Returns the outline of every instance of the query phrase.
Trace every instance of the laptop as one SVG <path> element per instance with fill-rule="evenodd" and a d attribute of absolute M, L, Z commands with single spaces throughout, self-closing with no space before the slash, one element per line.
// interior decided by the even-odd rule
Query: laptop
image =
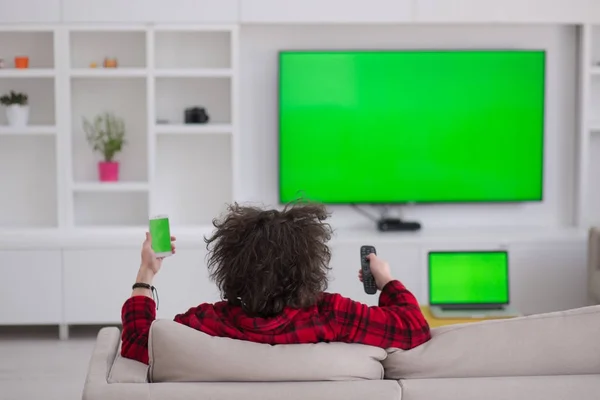
<path fill-rule="evenodd" d="M 520 316 L 510 305 L 509 274 L 509 259 L 507 251 L 433 251 L 428 253 L 429 289 L 429 297 L 430 311 L 433 317 L 441 319 L 504 318 Z"/>

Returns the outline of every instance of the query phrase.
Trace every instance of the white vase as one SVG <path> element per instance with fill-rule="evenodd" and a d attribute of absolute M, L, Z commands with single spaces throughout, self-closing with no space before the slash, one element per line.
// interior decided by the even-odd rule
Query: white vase
<path fill-rule="evenodd" d="M 29 106 L 23 106 L 14 104 L 6 107 L 6 114 L 9 126 L 16 127 L 23 127 L 27 125 L 29 116 Z"/>

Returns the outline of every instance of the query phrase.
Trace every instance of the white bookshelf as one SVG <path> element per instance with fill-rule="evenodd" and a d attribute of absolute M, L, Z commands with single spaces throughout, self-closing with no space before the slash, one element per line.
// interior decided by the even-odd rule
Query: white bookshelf
<path fill-rule="evenodd" d="M 56 33 L 54 29 L 13 30 L 9 27 L 0 28 L 0 47 L 5 68 L 0 69 L 0 96 L 12 90 L 26 93 L 29 97 L 30 112 L 29 127 L 8 127 L 4 108 L 0 112 L 0 187 L 2 188 L 0 198 L 0 228 L 39 229 L 58 228 L 60 224 L 57 181 L 61 173 L 58 169 L 57 115 L 56 104 L 57 88 L 55 58 L 55 39 Z M 29 56 L 29 69 L 14 69 L 14 60 L 15 56 Z"/>
<path fill-rule="evenodd" d="M 192 232 L 206 230 L 212 218 L 234 199 L 237 116 L 236 98 L 238 77 L 237 46 L 237 26 L 168 25 L 160 26 L 113 24 L 108 25 L 79 25 L 32 29 L 0 30 L 0 46 L 7 69 L 0 69 L 0 93 L 15 90 L 28 93 L 30 101 L 30 125 L 23 128 L 8 128 L 4 111 L 0 113 L 0 169 L 12 172 L 0 174 L 0 186 L 7 189 L 0 198 L 0 230 L 20 228 L 29 232 L 48 228 L 77 231 L 127 231 L 146 227 L 149 214 L 170 214 L 173 226 Z M 99 182 L 97 172 L 100 155 L 92 152 L 84 133 L 82 120 L 109 111 L 125 120 L 127 146 L 115 157 L 120 164 L 120 181 L 113 183 Z M 184 124 L 184 110 L 191 107 L 204 107 L 211 118 L 207 124 Z M 14 70 L 9 58 L 15 55 L 30 56 L 30 69 Z M 103 68 L 104 57 L 117 58 L 118 68 Z"/>
<path fill-rule="evenodd" d="M 579 123 L 580 129 L 578 158 L 579 162 L 578 187 L 578 225 L 583 228 L 600 224 L 600 187 L 599 183 L 600 175 L 600 25 L 582 25 L 580 35 L 580 108 Z"/>

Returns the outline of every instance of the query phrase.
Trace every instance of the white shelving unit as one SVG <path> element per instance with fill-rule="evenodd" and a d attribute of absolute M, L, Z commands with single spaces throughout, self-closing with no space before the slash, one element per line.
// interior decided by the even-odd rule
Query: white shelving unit
<path fill-rule="evenodd" d="M 580 35 L 580 52 L 581 56 L 580 65 L 580 114 L 579 122 L 580 128 L 579 149 L 578 200 L 579 198 L 577 220 L 579 227 L 584 228 L 600 224 L 600 187 L 598 183 L 600 178 L 600 25 L 582 25 Z"/>
<path fill-rule="evenodd" d="M 204 231 L 212 218 L 234 199 L 237 118 L 236 95 L 238 81 L 237 30 L 236 26 L 168 25 L 112 25 L 81 25 L 11 30 L 0 30 L 0 46 L 7 68 L 0 70 L 0 94 L 14 89 L 29 94 L 31 108 L 30 125 L 24 128 L 7 127 L 4 113 L 0 113 L 0 167 L 11 174 L 0 174 L 0 186 L 9 189 L 0 198 L 0 230 L 19 228 L 30 230 L 53 228 L 71 231 L 128 231 L 146 226 L 149 214 L 170 214 L 173 225 L 191 231 Z M 91 119 L 104 112 L 112 112 L 126 121 L 126 147 L 115 159 L 120 162 L 120 181 L 115 183 L 98 182 L 97 164 L 101 156 L 93 153 L 83 131 L 83 118 Z M 211 119 L 207 124 L 184 124 L 184 110 L 191 107 L 204 107 Z M 9 58 L 18 55 L 30 56 L 30 69 L 14 70 Z M 117 58 L 118 68 L 103 68 L 104 57 Z"/>
<path fill-rule="evenodd" d="M 0 195 L 0 228 L 43 229 L 58 228 L 60 224 L 60 207 L 58 197 L 58 180 L 61 173 L 58 168 L 57 113 L 57 85 L 55 60 L 56 30 L 52 28 L 39 28 L 28 30 L 3 26 L 0 30 L 0 56 L 4 61 L 4 68 L 0 70 L 0 96 L 12 90 L 26 93 L 29 97 L 30 113 L 29 126 L 21 128 L 8 127 L 4 109 L 0 114 L 0 184 L 2 195 Z M 29 69 L 15 69 L 13 61 L 16 56 L 29 56 Z"/>

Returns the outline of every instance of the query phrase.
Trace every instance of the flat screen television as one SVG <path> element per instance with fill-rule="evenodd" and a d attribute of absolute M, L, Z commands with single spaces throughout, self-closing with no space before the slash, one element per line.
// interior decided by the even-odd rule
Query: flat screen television
<path fill-rule="evenodd" d="M 462 50 L 458 51 L 282 51 L 279 60 L 279 193 L 281 203 L 303 198 L 330 204 L 357 204 L 507 202 L 541 201 L 543 197 L 545 80 L 545 51 Z"/>

